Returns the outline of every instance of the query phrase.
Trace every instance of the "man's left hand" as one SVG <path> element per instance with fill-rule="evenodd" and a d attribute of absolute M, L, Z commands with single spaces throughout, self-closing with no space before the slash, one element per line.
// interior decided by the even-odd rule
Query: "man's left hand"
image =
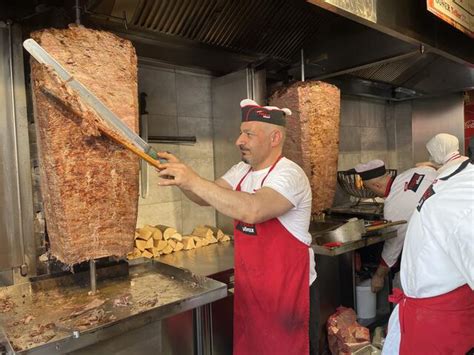
<path fill-rule="evenodd" d="M 372 292 L 376 293 L 380 291 L 384 287 L 385 277 L 388 273 L 389 273 L 390 269 L 389 267 L 383 265 L 379 265 L 376 271 L 372 277 L 371 286 L 371 288 Z"/>

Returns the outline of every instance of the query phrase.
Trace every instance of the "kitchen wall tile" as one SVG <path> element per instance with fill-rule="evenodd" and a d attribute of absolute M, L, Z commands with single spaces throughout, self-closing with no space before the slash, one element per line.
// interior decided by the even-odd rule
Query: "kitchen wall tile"
<path fill-rule="evenodd" d="M 393 108 L 388 107 L 390 108 L 387 108 L 387 114 L 391 116 L 386 118 L 386 123 L 387 143 L 387 149 L 395 151 L 397 147 L 397 123 L 394 117 L 393 116 Z"/>
<path fill-rule="evenodd" d="M 415 163 L 413 159 L 413 151 L 411 145 L 400 148 L 399 148 L 397 152 L 398 160 L 398 166 L 399 172 L 404 171 L 413 167 L 414 167 Z"/>
<path fill-rule="evenodd" d="M 412 108 L 411 103 L 407 102 L 400 103 L 396 103 L 394 113 L 396 122 L 397 132 L 397 147 L 402 147 L 406 145 L 412 145 Z"/>
<path fill-rule="evenodd" d="M 179 131 L 178 128 L 178 121 L 176 116 L 160 115 L 154 115 L 150 114 L 147 118 L 148 122 L 148 132 L 149 136 L 177 136 Z"/>
<path fill-rule="evenodd" d="M 363 163 L 367 162 L 371 160 L 379 159 L 385 162 L 388 160 L 388 154 L 386 150 L 373 151 L 367 150 L 369 151 L 362 151 L 361 154 L 361 160 Z"/>
<path fill-rule="evenodd" d="M 386 156 L 386 160 L 385 163 L 387 168 L 394 169 L 399 169 L 398 155 L 396 151 L 388 151 Z"/>
<path fill-rule="evenodd" d="M 149 205 L 140 205 L 138 210 L 138 214 L 137 227 L 141 227 L 146 224 L 156 225 L 157 224 L 162 224 L 174 227 L 175 228 L 180 231 L 182 230 L 182 209 L 180 200 L 171 202 Z"/>
<path fill-rule="evenodd" d="M 357 98 L 350 96 L 341 96 L 341 126 L 348 126 L 352 127 L 356 126 L 360 126 L 360 102 L 359 98 Z"/>
<path fill-rule="evenodd" d="M 148 169 L 148 194 L 145 199 L 140 196 L 139 201 L 139 205 L 148 205 L 168 202 L 177 201 L 181 201 L 181 194 L 179 188 L 175 187 L 159 186 L 158 183 L 160 179 L 157 172 L 154 168 L 149 166 Z"/>
<path fill-rule="evenodd" d="M 400 117 L 397 121 L 397 140 L 398 146 L 412 145 L 412 132 L 411 117 L 408 119 L 404 117 Z"/>
<path fill-rule="evenodd" d="M 216 218 L 215 209 L 211 207 L 206 207 L 200 206 L 196 204 L 184 197 L 184 199 L 182 202 L 182 230 L 185 235 L 191 233 L 195 226 L 202 224 L 215 225 L 216 223 Z"/>
<path fill-rule="evenodd" d="M 177 91 L 177 99 L 178 115 L 192 117 L 211 117 L 212 108 L 211 103 L 211 84 L 210 77 L 180 73 L 176 73 Z"/>
<path fill-rule="evenodd" d="M 365 99 L 360 101 L 360 123 L 361 127 L 385 127 L 385 102 L 381 101 L 369 100 Z"/>
<path fill-rule="evenodd" d="M 348 170 L 353 168 L 358 164 L 361 162 L 361 154 L 362 153 L 359 152 L 355 153 L 350 153 L 339 154 L 338 161 L 338 170 Z"/>
<path fill-rule="evenodd" d="M 211 157 L 197 157 L 192 153 L 191 156 L 183 155 L 182 153 L 181 157 L 182 161 L 189 166 L 198 174 L 202 177 L 209 180 L 214 181 L 214 159 Z"/>
<path fill-rule="evenodd" d="M 221 119 L 213 119 L 214 139 L 214 155 L 216 164 L 215 169 L 215 176 L 218 177 L 222 176 L 228 169 L 241 160 L 241 156 L 238 149 L 235 145 L 235 141 L 238 137 L 240 123 L 232 121 L 228 122 Z M 228 130 L 229 130 L 236 133 L 230 135 Z"/>
<path fill-rule="evenodd" d="M 146 110 L 151 114 L 168 115 L 177 116 L 176 78 L 174 72 L 148 68 L 139 67 L 138 73 L 139 93 L 144 92 L 147 94 L 147 103 Z"/>
<path fill-rule="evenodd" d="M 361 149 L 361 138 L 360 134 L 361 130 L 360 127 L 342 126 L 341 125 L 339 135 L 339 151 L 342 153 L 359 153 Z"/>
<path fill-rule="evenodd" d="M 178 117 L 179 135 L 186 136 L 196 136 L 197 143 L 193 144 L 181 144 L 181 152 L 189 157 L 193 156 L 197 157 L 201 156 L 211 158 L 213 157 L 213 146 L 212 119 L 208 118 Z"/>
<path fill-rule="evenodd" d="M 377 151 L 386 152 L 387 148 L 387 133 L 384 127 L 373 128 L 367 127 L 362 127 L 361 130 L 361 148 L 362 152 L 373 151 Z"/>

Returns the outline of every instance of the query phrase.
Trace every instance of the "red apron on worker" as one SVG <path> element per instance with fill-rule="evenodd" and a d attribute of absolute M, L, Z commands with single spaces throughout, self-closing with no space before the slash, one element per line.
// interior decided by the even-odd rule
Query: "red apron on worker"
<path fill-rule="evenodd" d="M 234 355 L 296 354 L 309 354 L 309 259 L 308 246 L 297 239 L 283 226 L 276 217 L 265 222 L 249 225 L 239 221 L 234 221 L 235 259 L 234 337 Z M 281 158 L 272 165 L 262 182 L 266 179 Z M 236 191 L 241 191 L 241 185 L 248 174 L 250 169 L 237 186 Z"/>
<path fill-rule="evenodd" d="M 389 298 L 391 302 L 399 303 L 399 317 L 401 338 L 400 343 L 400 354 L 428 354 L 432 355 L 439 354 L 464 354 L 474 347 L 474 292 L 467 284 L 448 293 L 434 297 L 422 298 L 414 298 L 406 297 L 400 289 L 394 289 L 394 294 Z"/>

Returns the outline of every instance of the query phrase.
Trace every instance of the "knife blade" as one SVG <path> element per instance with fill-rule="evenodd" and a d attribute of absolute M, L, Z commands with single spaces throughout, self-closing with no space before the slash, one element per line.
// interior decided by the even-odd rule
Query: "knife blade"
<path fill-rule="evenodd" d="M 128 140 L 132 144 L 150 157 L 162 163 L 166 163 L 166 160 L 159 158 L 156 151 L 151 146 L 132 130 L 83 84 L 72 76 L 62 65 L 34 40 L 30 38 L 23 42 L 24 47 L 38 62 L 51 68 L 80 98 L 96 111 L 101 118 L 118 133 Z"/>

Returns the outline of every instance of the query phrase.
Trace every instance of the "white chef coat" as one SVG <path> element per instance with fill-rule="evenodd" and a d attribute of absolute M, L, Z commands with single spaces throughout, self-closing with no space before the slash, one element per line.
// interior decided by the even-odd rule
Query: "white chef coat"
<path fill-rule="evenodd" d="M 451 176 L 463 163 L 459 163 L 444 170 L 420 201 L 410 221 L 405 240 L 400 272 L 402 285 L 404 292 L 408 297 L 417 298 L 424 298 L 438 296 L 450 292 L 467 283 L 474 290 L 474 164 L 470 163 L 461 171 Z M 400 340 L 400 331 L 398 319 L 398 305 L 392 313 L 389 324 L 389 331 L 384 347 L 383 354 L 397 354 Z"/>
<path fill-rule="evenodd" d="M 391 221 L 404 220 L 409 221 L 411 216 L 424 192 L 436 178 L 437 174 L 436 170 L 427 166 L 420 166 L 408 170 L 396 176 L 390 188 L 390 191 L 384 203 L 384 218 Z M 402 250 L 407 228 L 407 224 L 397 226 L 397 237 L 385 241 L 382 253 L 382 260 L 391 268 L 396 262 Z"/>
<path fill-rule="evenodd" d="M 292 209 L 277 218 L 280 222 L 292 235 L 302 242 L 310 246 L 312 238 L 309 232 L 309 228 L 311 213 L 311 206 L 312 196 L 310 184 L 306 175 L 300 166 L 287 158 L 283 157 L 275 166 L 263 183 L 263 187 L 268 187 L 278 192 L 294 205 Z M 256 171 L 250 171 L 241 186 L 241 191 L 253 193 L 257 190 L 261 188 L 262 180 L 267 174 L 270 167 Z M 227 182 L 235 189 L 242 178 L 250 169 L 250 165 L 240 162 L 229 169 L 222 177 Z M 310 265 L 310 285 L 316 278 L 314 253 L 311 247 L 309 247 Z"/>
<path fill-rule="evenodd" d="M 438 175 L 444 174 L 444 170 L 445 171 L 449 169 L 453 166 L 457 166 L 462 162 L 470 158 L 461 155 L 457 152 L 454 152 L 451 157 L 450 156 L 444 164 L 444 165 L 440 167 L 437 171 Z"/>

